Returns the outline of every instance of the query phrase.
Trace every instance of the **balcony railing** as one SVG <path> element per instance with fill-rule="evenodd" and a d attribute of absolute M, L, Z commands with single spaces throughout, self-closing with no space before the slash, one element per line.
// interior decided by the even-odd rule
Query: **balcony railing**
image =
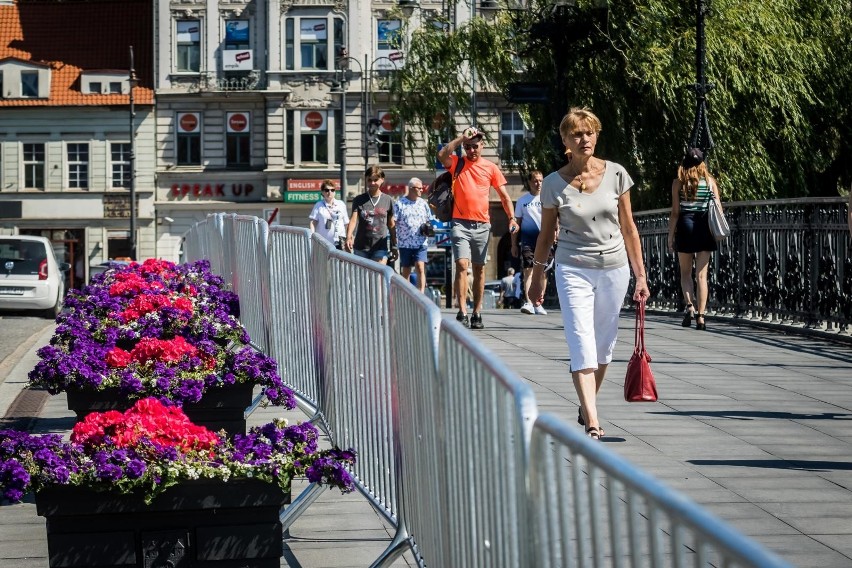
<path fill-rule="evenodd" d="M 732 230 L 731 236 L 721 243 L 710 264 L 708 313 L 746 320 L 814 329 L 852 337 L 852 244 L 847 223 L 847 207 L 845 198 L 806 198 L 802 199 L 725 203 L 725 213 Z M 677 254 L 669 251 L 667 245 L 669 209 L 635 213 L 634 217 L 641 236 L 651 294 L 651 306 L 663 309 L 681 310 L 683 306 Z"/>

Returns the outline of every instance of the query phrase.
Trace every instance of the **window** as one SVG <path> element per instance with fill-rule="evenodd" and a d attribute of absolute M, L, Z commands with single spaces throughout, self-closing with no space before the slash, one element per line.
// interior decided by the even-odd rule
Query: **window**
<path fill-rule="evenodd" d="M 45 157 L 45 143 L 25 143 L 23 147 L 24 171 L 24 187 L 31 189 L 44 189 Z"/>
<path fill-rule="evenodd" d="M 401 21 L 397 19 L 379 19 L 377 22 L 377 50 L 381 52 L 394 51 L 400 49 L 401 31 Z"/>
<path fill-rule="evenodd" d="M 4 72 L 0 71 L 0 99 L 5 98 L 4 86 L 3 79 L 3 73 Z"/>
<path fill-rule="evenodd" d="M 295 163 L 294 156 L 294 111 L 288 109 L 286 116 L 286 129 L 285 152 L 285 160 L 287 164 L 291 165 Z"/>
<path fill-rule="evenodd" d="M 76 189 L 88 189 L 89 151 L 89 143 L 68 143 L 67 148 L 68 172 L 68 187 Z"/>
<path fill-rule="evenodd" d="M 226 155 L 227 165 L 231 167 L 250 165 L 250 117 L 249 113 L 243 112 L 229 112 L 226 116 Z"/>
<path fill-rule="evenodd" d="M 523 155 L 525 132 L 522 120 L 519 113 L 515 111 L 501 112 L 500 151 L 500 155 L 501 163 L 507 165 L 517 164 L 523 160 Z"/>
<path fill-rule="evenodd" d="M 22 97 L 38 97 L 39 93 L 39 71 L 21 71 L 21 93 Z"/>
<path fill-rule="evenodd" d="M 177 150 L 177 165 L 201 165 L 201 134 L 200 113 L 177 113 L 177 134 L 176 138 Z"/>
<path fill-rule="evenodd" d="M 131 183 L 131 165 L 130 163 L 131 143 L 110 143 L 111 179 L 111 187 L 118 188 L 129 188 Z"/>
<path fill-rule="evenodd" d="M 122 92 L 122 86 L 121 82 L 109 82 L 109 93 L 112 94 L 121 94 Z"/>
<path fill-rule="evenodd" d="M 200 71 L 200 21 L 196 20 L 182 20 L 176 22 L 176 41 L 177 45 L 176 56 L 177 54 L 176 69 L 179 71 L 196 72 Z"/>
<path fill-rule="evenodd" d="M 227 20 L 225 24 L 225 49 L 229 50 L 250 49 L 250 43 L 249 20 Z"/>
<path fill-rule="evenodd" d="M 334 69 L 334 58 L 328 55 L 338 53 L 343 47 L 344 28 L 342 19 L 333 17 L 287 17 L 285 23 L 285 68 L 289 70 L 300 69 Z"/>
<path fill-rule="evenodd" d="M 100 82 L 90 82 L 89 85 L 89 93 L 92 94 L 100 94 L 102 91 L 102 83 Z"/>
<path fill-rule="evenodd" d="M 389 112 L 385 111 L 379 113 L 379 124 L 377 136 L 377 143 L 379 162 L 384 163 L 403 164 L 403 153 L 402 133 L 399 125 Z"/>
<path fill-rule="evenodd" d="M 297 114 L 293 111 L 288 111 L 287 152 L 287 163 L 293 164 L 296 151 L 294 144 L 294 128 L 298 127 L 298 135 L 299 159 L 300 163 L 328 163 L 328 150 L 329 140 L 328 135 L 327 112 L 320 110 L 302 111 Z M 298 120 L 298 125 L 293 123 Z"/>

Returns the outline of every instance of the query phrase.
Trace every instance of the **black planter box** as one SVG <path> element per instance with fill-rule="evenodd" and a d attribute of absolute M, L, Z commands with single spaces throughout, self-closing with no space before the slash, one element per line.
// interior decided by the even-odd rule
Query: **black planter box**
<path fill-rule="evenodd" d="M 249 383 L 237 383 L 208 390 L 197 403 L 184 403 L 183 410 L 192 422 L 214 431 L 225 429 L 228 434 L 245 434 L 246 430 L 245 410 L 252 402 L 253 385 Z M 134 402 L 121 395 L 117 389 L 106 389 L 97 392 L 88 391 L 70 390 L 66 391 L 68 409 L 76 413 L 78 423 L 83 420 L 88 413 L 112 410 L 124 411 L 131 407 Z"/>
<path fill-rule="evenodd" d="M 274 484 L 252 479 L 225 481 L 212 480 L 187 481 L 172 487 L 147 506 L 141 497 L 63 486 L 58 486 L 38 492 L 36 496 L 37 514 L 46 518 L 49 568 L 78 568 L 95 566 L 106 568 L 149 568 L 169 566 L 175 568 L 278 568 L 283 551 L 283 532 L 279 517 L 281 510 L 290 500 L 290 495 Z"/>

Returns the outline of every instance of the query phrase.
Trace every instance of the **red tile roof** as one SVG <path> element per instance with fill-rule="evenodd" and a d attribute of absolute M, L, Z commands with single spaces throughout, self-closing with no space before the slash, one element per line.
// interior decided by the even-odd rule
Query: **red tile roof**
<path fill-rule="evenodd" d="M 51 85 L 49 99 L 0 99 L 0 107 L 129 105 L 129 96 L 118 94 L 82 94 L 80 87 L 81 71 L 129 68 L 129 46 L 133 44 L 135 59 L 134 65 L 140 84 L 134 90 L 134 102 L 141 105 L 153 105 L 153 13 L 152 0 L 90 0 L 86 1 L 18 0 L 17 4 L 0 6 L 0 60 L 11 57 L 47 65 L 51 68 Z"/>

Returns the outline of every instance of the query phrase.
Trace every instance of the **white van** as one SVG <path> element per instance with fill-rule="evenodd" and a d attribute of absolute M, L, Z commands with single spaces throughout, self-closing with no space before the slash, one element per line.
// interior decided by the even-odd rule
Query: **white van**
<path fill-rule="evenodd" d="M 54 318 L 60 313 L 65 292 L 63 272 L 71 269 L 68 263 L 59 263 L 56 258 L 50 241 L 46 237 L 16 235 L 14 236 L 0 236 L 0 310 L 40 310 L 46 318 Z"/>

